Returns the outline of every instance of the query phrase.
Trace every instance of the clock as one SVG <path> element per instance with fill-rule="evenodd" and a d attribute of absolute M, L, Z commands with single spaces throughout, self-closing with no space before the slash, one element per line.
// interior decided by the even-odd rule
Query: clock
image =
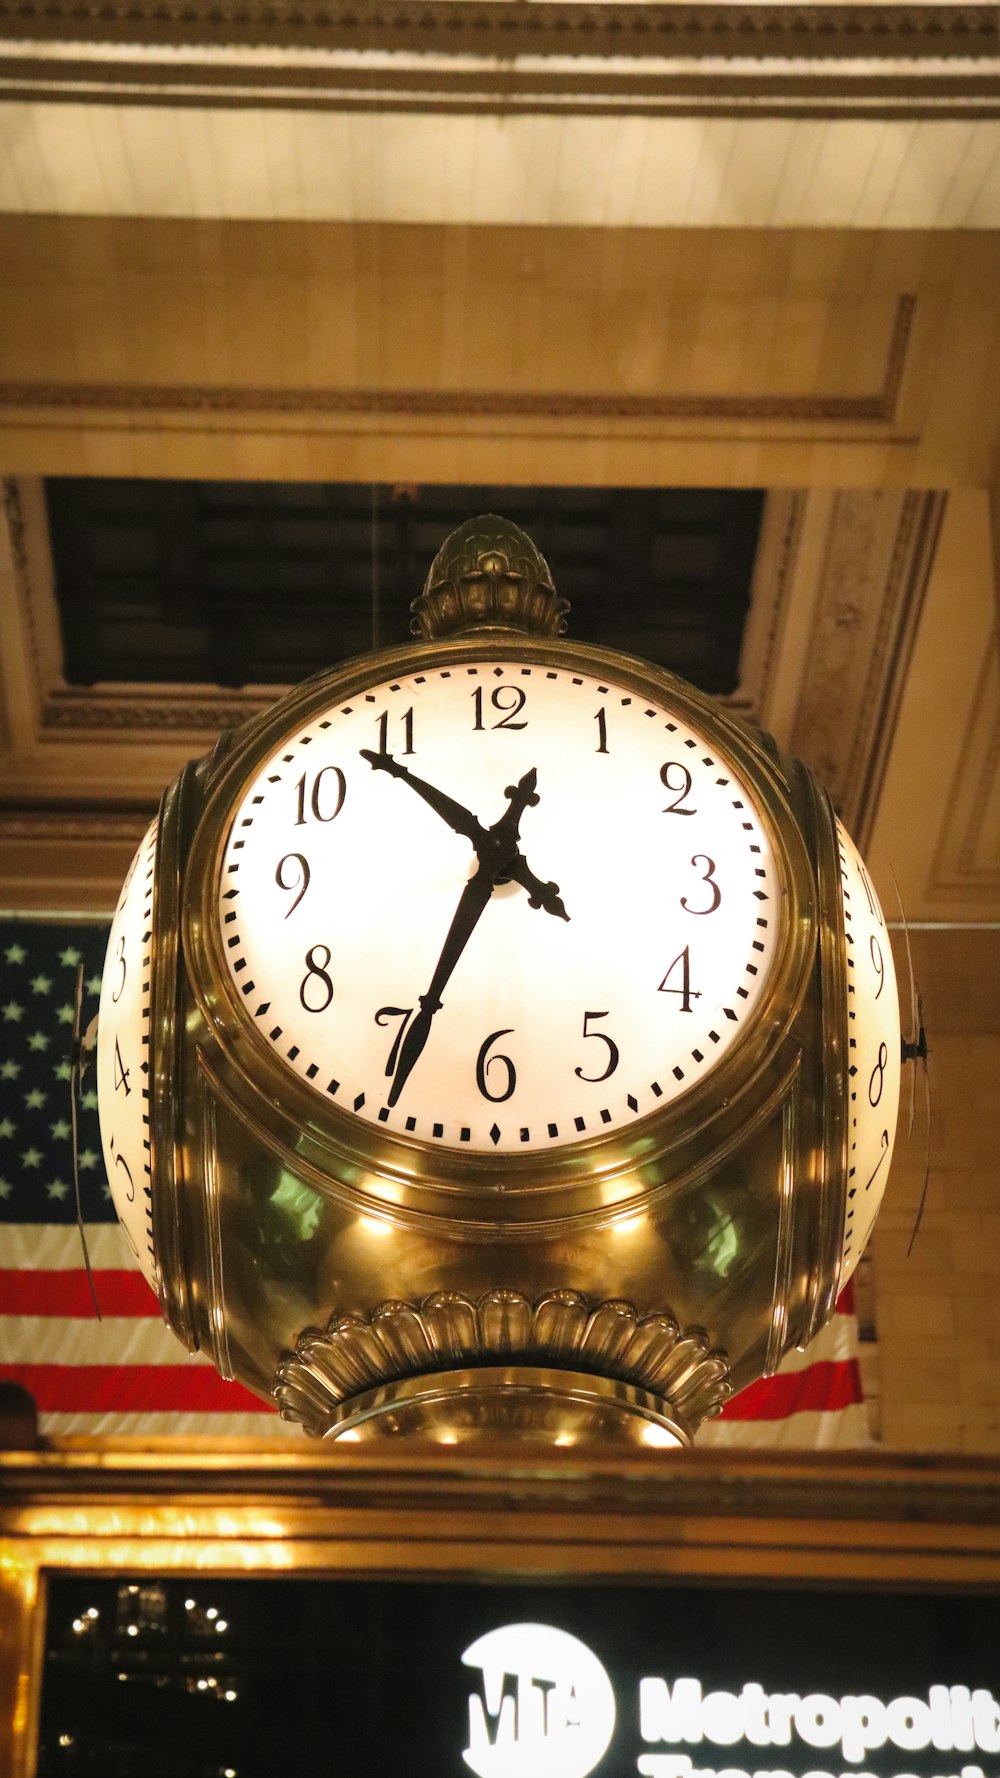
<path fill-rule="evenodd" d="M 123 1221 L 174 1332 L 312 1432 L 372 1436 L 416 1429 L 449 1439 L 500 1430 L 687 1443 L 697 1422 L 820 1328 L 862 1250 L 888 1173 L 899 1085 L 898 1007 L 883 917 L 862 860 L 806 768 L 666 671 L 562 637 L 564 607 L 532 542 L 503 520 L 474 520 L 445 543 L 416 608 L 420 639 L 319 674 L 187 768 L 167 795 L 115 915 L 102 1000 L 99 1093 L 106 1158 Z"/>
<path fill-rule="evenodd" d="M 482 1155 L 543 1153 L 640 1127 L 710 1074 L 756 1024 L 784 932 L 785 871 L 770 815 L 720 737 L 710 741 L 686 706 L 667 692 L 639 696 L 629 679 L 522 655 L 466 646 L 328 701 L 324 692 L 252 773 L 233 809 L 219 863 L 217 916 L 231 1007 L 290 1078 L 366 1125 L 400 1138 Z"/>
<path fill-rule="evenodd" d="M 149 1026 L 157 820 L 148 827 L 129 868 L 113 917 L 102 981 L 98 1021 L 97 1088 L 105 1166 L 114 1205 L 133 1257 L 149 1283 L 156 1289 L 156 1258 L 153 1238 L 149 1124 L 151 1035 Z"/>

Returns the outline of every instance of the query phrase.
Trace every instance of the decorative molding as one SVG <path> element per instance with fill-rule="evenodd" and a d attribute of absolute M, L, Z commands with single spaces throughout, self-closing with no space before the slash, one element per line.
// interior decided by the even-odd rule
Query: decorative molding
<path fill-rule="evenodd" d="M 942 833 L 930 873 L 928 895 L 981 902 L 985 896 L 1000 894 L 1000 651 L 1000 637 L 994 634 L 985 652 L 963 742 L 950 791 Z"/>
<path fill-rule="evenodd" d="M 6 55 L 0 64 L 0 100 L 51 104 L 135 104 L 172 107 L 391 114 L 590 117 L 846 119 L 984 121 L 1000 116 L 997 67 L 954 70 L 946 62 L 927 73 L 889 62 L 877 73 L 827 64 L 817 72 L 800 62 L 730 72 L 719 66 L 661 72 L 550 68 L 540 74 L 499 58 L 482 69 L 433 69 L 378 63 L 367 67 L 326 60 L 317 66 L 308 59 L 315 45 L 297 43 L 291 53 L 281 44 L 282 60 L 246 59 L 247 45 L 238 43 L 225 63 L 194 48 L 183 62 L 174 57 L 157 59 L 155 46 L 120 57 L 47 55 L 39 50 L 20 56 Z M 256 46 L 261 33 L 254 29 L 248 41 Z"/>
<path fill-rule="evenodd" d="M 1000 59 L 995 8 L 988 5 L 740 5 L 596 4 L 581 0 L 430 0 L 429 4 L 316 1 L 306 9 L 290 0 L 94 0 L 2 0 L 0 30 L 8 45 L 24 44 L 25 54 L 7 54 L 0 65 L 0 97 L 48 102 L 172 104 L 379 111 L 667 115 L 908 116 L 988 117 L 1000 114 L 996 69 Z M 155 55 L 161 45 L 186 47 L 185 59 Z M 46 54 L 43 44 L 73 44 L 74 55 Z M 109 44 L 125 52 L 112 57 L 98 52 Z M 280 60 L 267 60 L 267 49 L 282 51 Z"/>
<path fill-rule="evenodd" d="M 23 809 L 0 808 L 0 842 L 24 841 L 32 843 L 57 842 L 124 843 L 134 848 L 155 811 L 157 798 L 148 803 L 133 803 L 127 808 L 89 810 L 77 808 Z"/>
<path fill-rule="evenodd" d="M 99 687 L 89 690 L 57 687 L 50 690 L 40 709 L 42 729 L 61 734 L 74 733 L 133 738 L 141 735 L 186 734 L 216 738 L 222 730 L 235 728 L 273 703 L 287 688 L 277 685 L 259 691 L 235 692 L 212 688 L 152 686 L 113 690 Z"/>
<path fill-rule="evenodd" d="M 939 60 L 989 58 L 998 54 L 995 5 L 720 4 L 596 3 L 592 0 L 472 0 L 427 0 L 419 6 L 368 0 L 314 0 L 307 9 L 289 0 L 214 0 L 93 0 L 2 0 L 0 19 L 7 40 L 69 38 L 74 40 L 187 41 L 314 42 L 320 38 L 327 48 L 464 57 L 599 56 L 633 60 L 684 57 L 849 59 L 858 57 Z"/>
<path fill-rule="evenodd" d="M 719 1411 L 732 1390 L 727 1356 L 711 1349 L 702 1329 L 681 1329 L 668 1313 L 644 1316 L 626 1301 L 593 1302 L 574 1290 L 554 1291 L 533 1303 L 518 1290 L 496 1288 L 475 1301 L 458 1292 L 435 1293 L 418 1304 L 402 1301 L 381 1302 L 367 1316 L 334 1313 L 325 1331 L 307 1328 L 281 1363 L 273 1393 L 283 1419 L 297 1421 L 317 1437 L 328 1428 L 331 1412 L 345 1401 L 386 1382 L 462 1366 L 483 1366 L 514 1361 L 611 1377 L 643 1389 L 664 1401 L 693 1426 Z"/>
<path fill-rule="evenodd" d="M 808 500 L 805 490 L 769 490 L 766 496 L 754 568 L 749 612 L 744 634 L 738 687 L 732 694 L 720 697 L 719 702 L 745 720 L 767 727 L 771 691 L 779 663 L 781 639 L 791 603 Z"/>
<path fill-rule="evenodd" d="M 865 394 L 675 393 L 645 394 L 556 391 L 298 388 L 84 383 L 63 384 L 8 380 L 0 383 L 0 403 L 5 425 L 51 423 L 51 416 L 70 414 L 76 424 L 81 413 L 119 417 L 189 414 L 230 416 L 242 422 L 250 415 L 353 417 L 370 422 L 398 418 L 436 420 L 497 420 L 658 425 L 668 422 L 843 426 L 888 426 L 894 423 L 918 299 L 912 294 L 897 296 L 880 388 Z M 14 417 L 16 410 L 32 410 L 30 418 Z"/>
<path fill-rule="evenodd" d="M 814 617 L 812 642 L 801 687 L 790 744 L 824 783 L 855 842 L 863 849 L 870 835 L 947 498 L 938 492 L 857 491 L 836 494 Z"/>

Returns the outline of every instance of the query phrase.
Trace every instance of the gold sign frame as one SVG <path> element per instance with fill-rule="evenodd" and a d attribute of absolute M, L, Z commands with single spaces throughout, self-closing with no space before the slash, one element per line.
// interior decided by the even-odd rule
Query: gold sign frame
<path fill-rule="evenodd" d="M 47 1576 L 60 1573 L 435 1579 L 635 1580 L 683 1583 L 905 1588 L 964 1592 L 1000 1590 L 1000 1480 L 993 1462 L 895 1456 L 695 1452 L 671 1459 L 636 1451 L 570 1453 L 448 1450 L 412 1445 L 392 1451 L 278 1443 L 245 1452 L 231 1443 L 199 1441 L 197 1450 L 164 1440 L 4 1453 L 0 1458 L 0 1771 L 10 1778 L 34 1778 L 41 1693 Z"/>

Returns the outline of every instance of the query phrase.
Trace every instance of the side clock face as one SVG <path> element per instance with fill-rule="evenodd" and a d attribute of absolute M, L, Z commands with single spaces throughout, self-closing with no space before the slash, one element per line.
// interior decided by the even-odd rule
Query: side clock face
<path fill-rule="evenodd" d="M 115 1208 L 137 1263 L 155 1290 L 156 1276 L 152 1230 L 149 1130 L 149 1095 L 151 944 L 157 821 L 152 822 L 139 846 L 122 889 L 111 928 L 100 997 L 97 1066 L 98 1107 L 106 1170 Z"/>
<path fill-rule="evenodd" d="M 892 952 L 882 910 L 868 874 L 849 835 L 838 820 L 837 835 L 846 944 L 848 1059 L 848 1169 L 841 1285 L 851 1276 L 867 1241 L 881 1203 L 890 1168 L 899 1103 L 901 1064 L 900 1020 Z"/>
<path fill-rule="evenodd" d="M 218 908 L 222 941 L 238 1004 L 281 1064 L 328 1102 L 397 1136 L 483 1154 L 546 1151 L 627 1128 L 703 1081 L 751 1023 L 780 943 L 782 883 L 761 807 L 731 762 L 677 711 L 606 679 L 520 660 L 512 658 L 436 666 L 372 688 L 318 713 L 277 748 L 248 785 L 233 816 L 221 861 Z"/>

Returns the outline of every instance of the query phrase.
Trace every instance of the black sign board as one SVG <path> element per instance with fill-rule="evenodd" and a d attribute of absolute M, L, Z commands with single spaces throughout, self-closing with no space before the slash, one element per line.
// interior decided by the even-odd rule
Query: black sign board
<path fill-rule="evenodd" d="M 1000 1771 L 1000 1599 L 975 1595 L 622 1585 L 495 1584 L 296 1579 L 95 1579 L 61 1576 L 50 1581 L 38 1778 L 352 1778 L 597 1778 L 740 1778 L 867 1774 L 877 1778 L 995 1778 Z"/>

